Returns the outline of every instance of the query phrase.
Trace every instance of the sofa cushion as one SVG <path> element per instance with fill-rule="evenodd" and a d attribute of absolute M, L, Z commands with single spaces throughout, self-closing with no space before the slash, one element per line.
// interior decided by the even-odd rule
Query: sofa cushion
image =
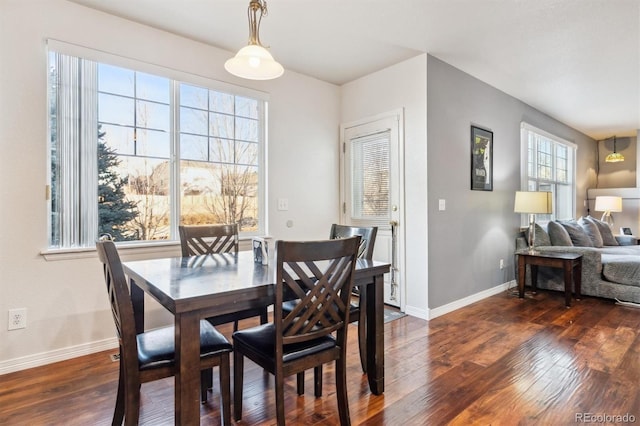
<path fill-rule="evenodd" d="M 631 286 L 640 287 L 640 258 L 637 256 L 606 254 L 602 254 L 602 261 L 603 268 L 602 272 L 604 277 L 607 281 Z"/>
<path fill-rule="evenodd" d="M 547 226 L 548 234 L 550 238 L 551 244 L 554 246 L 573 246 L 572 241 L 568 232 L 562 225 L 554 221 L 550 221 Z"/>
<path fill-rule="evenodd" d="M 574 246 L 585 247 L 593 247 L 593 243 L 589 237 L 577 221 L 573 220 L 567 221 L 558 221 L 567 231 Z"/>
<path fill-rule="evenodd" d="M 535 240 L 535 247 L 544 246 L 548 246 L 552 245 L 550 238 L 546 231 L 539 225 L 535 222 L 535 230 L 534 234 Z M 525 236 L 528 244 L 529 238 L 529 227 L 525 232 Z"/>
<path fill-rule="evenodd" d="M 596 224 L 600 233 L 602 237 L 604 246 L 615 246 L 619 245 L 618 242 L 613 235 L 611 229 L 608 224 L 591 216 L 587 216 L 587 220 L 589 220 Z"/>
<path fill-rule="evenodd" d="M 589 220 L 583 217 L 578 220 L 578 223 L 583 229 L 592 242 L 593 246 L 599 248 L 603 247 L 603 239 L 598 228 L 596 224 Z"/>

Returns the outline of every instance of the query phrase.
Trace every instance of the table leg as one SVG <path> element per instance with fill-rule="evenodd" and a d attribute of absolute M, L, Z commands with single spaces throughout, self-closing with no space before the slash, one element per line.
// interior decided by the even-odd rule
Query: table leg
<path fill-rule="evenodd" d="M 176 364 L 175 387 L 175 425 L 198 425 L 200 418 L 200 356 L 199 317 L 194 311 L 175 315 L 175 344 Z"/>
<path fill-rule="evenodd" d="M 577 301 L 581 299 L 581 291 L 582 275 L 581 277 L 582 271 L 582 263 L 581 259 L 576 262 L 577 263 L 574 272 L 575 297 Z"/>
<path fill-rule="evenodd" d="M 518 284 L 519 298 L 524 298 L 524 290 L 526 275 L 526 265 L 524 256 L 519 255 L 518 258 Z"/>
<path fill-rule="evenodd" d="M 384 284 L 384 274 L 373 276 L 373 283 L 367 284 L 366 294 L 367 348 L 367 375 L 370 389 L 374 394 L 379 395 L 384 392 Z"/>
<path fill-rule="evenodd" d="M 536 294 L 537 292 L 537 275 L 538 269 L 537 265 L 530 264 L 531 276 L 532 294 Z"/>
<path fill-rule="evenodd" d="M 572 262 L 566 260 L 563 264 L 564 273 L 565 305 L 568 309 L 571 305 L 572 287 L 574 282 L 573 269 Z"/>
<path fill-rule="evenodd" d="M 135 326 L 137 334 L 143 333 L 145 329 L 144 320 L 144 291 L 140 287 L 135 284 L 134 280 L 130 279 L 130 286 L 131 300 L 133 305 Z"/>
<path fill-rule="evenodd" d="M 567 308 L 571 308 L 571 293 L 573 293 L 572 288 L 575 282 L 576 277 L 573 272 L 573 262 L 569 260 L 564 262 L 564 304 Z"/>

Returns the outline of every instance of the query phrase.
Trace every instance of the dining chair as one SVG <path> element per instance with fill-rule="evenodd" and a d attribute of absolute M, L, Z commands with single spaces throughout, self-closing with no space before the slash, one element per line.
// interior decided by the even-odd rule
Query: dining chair
<path fill-rule="evenodd" d="M 276 412 L 278 425 L 285 425 L 284 377 L 330 362 L 335 361 L 335 379 L 340 425 L 350 425 L 350 420 L 346 384 L 346 349 L 350 299 L 360 236 L 344 239 L 306 242 L 276 241 L 276 275 L 274 313 L 272 322 L 233 333 L 234 353 L 234 418 L 239 421 L 242 415 L 244 357 L 248 358 L 275 376 Z M 284 298 L 294 293 L 299 299 L 294 310 L 287 314 L 282 309 Z"/>
<path fill-rule="evenodd" d="M 359 258 L 368 260 L 372 260 L 377 233 L 378 229 L 377 226 L 369 227 L 359 227 L 346 225 L 332 224 L 330 234 L 330 239 L 347 238 L 357 235 L 361 236 L 361 241 L 358 253 Z M 357 290 L 358 300 L 358 305 L 351 303 L 349 323 L 358 322 L 358 336 L 360 360 L 363 372 L 367 372 L 366 337 L 366 307 L 364 307 L 362 302 L 366 299 L 366 287 L 359 287 L 353 291 Z"/>
<path fill-rule="evenodd" d="M 179 231 L 182 255 L 183 257 L 223 253 L 238 253 L 238 224 L 218 224 L 216 225 L 179 225 Z M 214 326 L 231 322 L 234 322 L 234 331 L 238 331 L 238 321 L 245 319 L 259 316 L 261 325 L 267 322 L 267 306 L 264 307 L 253 308 L 232 313 L 209 317 L 207 320 Z"/>
<path fill-rule="evenodd" d="M 119 255 L 113 241 L 103 237 L 96 244 L 98 256 L 103 265 L 105 281 L 118 337 L 120 353 L 118 387 L 112 425 L 121 425 L 124 419 L 125 425 L 138 425 L 141 384 L 176 375 L 175 360 L 175 333 L 173 325 L 136 334 L 133 306 Z M 232 347 L 228 340 L 207 321 L 201 320 L 200 325 L 200 366 L 193 366 L 201 370 L 201 401 L 207 402 L 207 385 L 210 380 L 213 367 L 219 366 L 219 375 L 221 398 L 221 417 L 224 425 L 230 425 L 230 404 L 231 400 L 230 383 L 230 354 Z"/>
<path fill-rule="evenodd" d="M 330 232 L 330 239 L 335 239 L 348 238 L 358 235 L 362 238 L 358 250 L 358 258 L 370 260 L 372 259 L 378 227 L 360 227 L 336 224 L 332 224 Z M 366 299 L 366 288 L 357 288 L 357 295 L 359 299 L 358 304 L 350 303 L 350 308 L 349 323 L 358 322 L 358 340 L 361 365 L 363 372 L 367 372 L 366 331 L 366 307 L 364 307 L 362 302 Z M 322 393 L 322 365 L 314 369 L 314 395 L 320 397 Z M 304 395 L 304 371 L 297 374 L 297 391 L 299 395 Z M 294 309 L 297 302 L 296 300 L 290 300 L 283 303 L 283 311 L 288 313 Z"/>

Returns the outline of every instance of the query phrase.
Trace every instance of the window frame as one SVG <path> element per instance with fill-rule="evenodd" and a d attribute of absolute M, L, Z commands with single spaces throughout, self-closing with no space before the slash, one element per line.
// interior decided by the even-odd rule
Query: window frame
<path fill-rule="evenodd" d="M 529 183 L 533 181 L 536 187 L 535 190 L 540 190 L 541 184 L 553 186 L 553 212 L 549 215 L 538 215 L 537 223 L 543 223 L 557 219 L 558 212 L 557 209 L 559 193 L 555 188 L 558 185 L 565 185 L 570 187 L 570 206 L 571 218 L 575 217 L 576 205 L 576 176 L 577 144 L 557 136 L 551 133 L 522 121 L 521 126 L 521 191 L 530 191 Z M 549 140 L 552 142 L 552 169 L 553 177 L 550 179 L 543 179 L 536 176 L 529 176 L 529 134 L 532 133 Z M 557 152 L 556 147 L 560 145 L 566 147 L 569 151 L 568 153 L 567 166 L 570 169 L 567 174 L 570 181 L 568 184 L 557 179 L 557 166 L 556 162 Z M 528 214 L 521 214 L 521 226 L 526 227 L 529 221 Z M 540 151 L 536 148 L 534 151 L 534 161 L 533 165 L 534 173 L 537 173 L 537 155 Z"/>
<path fill-rule="evenodd" d="M 170 113 L 171 117 L 170 140 L 170 193 L 171 201 L 169 214 L 171 215 L 169 237 L 163 240 L 144 240 L 121 242 L 118 246 L 131 247 L 148 247 L 151 252 L 179 243 L 177 230 L 180 219 L 180 132 L 177 124 L 179 119 L 179 88 L 182 83 L 228 94 L 258 100 L 258 185 L 257 189 L 259 226 L 257 230 L 240 234 L 240 239 L 249 239 L 253 236 L 263 236 L 268 234 L 266 187 L 268 134 L 267 130 L 269 97 L 267 93 L 215 80 L 188 72 L 149 63 L 49 38 L 46 42 L 46 63 L 49 64 L 49 56 L 51 52 L 82 58 L 98 63 L 120 67 L 169 79 L 170 83 Z M 67 253 L 67 257 L 87 251 L 95 251 L 93 247 L 81 246 L 50 246 L 50 239 L 52 228 L 51 203 L 47 201 L 47 228 L 46 249 L 41 252 L 44 256 Z M 47 181 L 49 189 L 52 178 L 51 165 L 51 130 L 50 112 L 47 110 Z M 47 86 L 49 80 L 47 66 Z M 46 102 L 48 108 L 50 99 Z"/>

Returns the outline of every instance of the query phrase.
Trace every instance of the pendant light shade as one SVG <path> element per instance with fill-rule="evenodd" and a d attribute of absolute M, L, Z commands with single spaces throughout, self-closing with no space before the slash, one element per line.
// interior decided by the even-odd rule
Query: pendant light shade
<path fill-rule="evenodd" d="M 259 45 L 247 45 L 238 51 L 235 56 L 225 62 L 225 69 L 232 74 L 242 78 L 254 80 L 265 80 L 274 79 L 281 76 L 284 72 L 282 65 L 275 61 L 267 49 Z"/>
<path fill-rule="evenodd" d="M 248 45 L 239 50 L 235 56 L 225 62 L 225 69 L 232 74 L 242 78 L 254 80 L 266 80 L 278 78 L 284 73 L 284 69 L 261 43 L 259 37 L 259 28 L 262 17 L 267 15 L 267 5 L 265 0 L 251 0 L 248 8 L 249 30 L 249 38 Z M 260 14 L 258 18 L 257 14 L 259 10 Z"/>
<path fill-rule="evenodd" d="M 616 136 L 613 137 L 614 141 L 614 148 L 613 152 L 606 156 L 605 161 L 610 163 L 615 162 L 623 162 L 624 160 L 624 156 L 620 153 L 617 152 L 616 141 Z"/>

